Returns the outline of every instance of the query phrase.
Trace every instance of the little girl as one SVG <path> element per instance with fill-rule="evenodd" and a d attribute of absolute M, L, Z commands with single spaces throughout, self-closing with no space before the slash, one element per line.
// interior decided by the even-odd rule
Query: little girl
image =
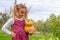
<path fill-rule="evenodd" d="M 27 11 L 28 11 L 25 5 L 21 4 L 17 4 L 19 5 L 15 5 L 13 11 L 13 17 L 11 18 L 3 25 L 2 30 L 8 34 L 12 36 L 12 40 L 29 40 L 28 35 L 29 34 L 24 31 L 24 27 L 25 23 L 24 24 L 26 17 L 27 19 Z M 12 32 L 7 29 L 9 27 L 11 26 L 12 30 Z"/>

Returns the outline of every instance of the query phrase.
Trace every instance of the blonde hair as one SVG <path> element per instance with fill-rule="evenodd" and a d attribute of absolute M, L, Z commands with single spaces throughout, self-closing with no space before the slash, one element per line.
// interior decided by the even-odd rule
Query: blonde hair
<path fill-rule="evenodd" d="M 24 17 L 27 18 L 27 13 L 28 11 L 26 6 L 22 4 L 17 4 L 19 5 L 15 5 L 13 11 L 13 19 L 16 15 L 16 12 L 20 11 L 18 10 L 22 8 L 27 10 L 26 11 L 26 12 Z"/>

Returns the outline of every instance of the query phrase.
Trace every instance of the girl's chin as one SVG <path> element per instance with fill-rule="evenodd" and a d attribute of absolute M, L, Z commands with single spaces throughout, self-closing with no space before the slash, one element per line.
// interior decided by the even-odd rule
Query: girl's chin
<path fill-rule="evenodd" d="M 18 17 L 21 18 L 23 18 L 23 16 Z"/>

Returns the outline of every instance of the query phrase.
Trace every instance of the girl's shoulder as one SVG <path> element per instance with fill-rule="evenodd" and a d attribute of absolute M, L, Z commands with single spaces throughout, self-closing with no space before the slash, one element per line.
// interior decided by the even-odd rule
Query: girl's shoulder
<path fill-rule="evenodd" d="M 14 23 L 14 19 L 12 18 L 11 17 L 8 21 L 12 23 Z"/>
<path fill-rule="evenodd" d="M 9 21 L 14 21 L 13 18 L 10 18 Z"/>

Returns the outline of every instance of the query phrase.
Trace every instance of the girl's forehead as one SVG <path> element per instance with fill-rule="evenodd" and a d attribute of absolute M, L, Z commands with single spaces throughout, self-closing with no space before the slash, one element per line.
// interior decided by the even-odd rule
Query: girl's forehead
<path fill-rule="evenodd" d="M 27 9 L 23 8 L 19 9 L 22 11 L 27 11 Z"/>

